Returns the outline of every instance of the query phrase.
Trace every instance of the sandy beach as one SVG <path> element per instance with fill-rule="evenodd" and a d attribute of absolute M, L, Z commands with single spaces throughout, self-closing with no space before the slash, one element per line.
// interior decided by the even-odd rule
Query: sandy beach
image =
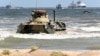
<path fill-rule="evenodd" d="M 32 52 L 30 52 L 30 49 L 9 49 L 10 53 L 9 55 L 5 54 L 7 55 L 3 54 L 4 49 L 3 51 L 3 49 L 1 50 L 0 51 L 0 56 L 62 56 L 60 55 L 50 55 L 54 52 L 60 52 L 64 54 L 63 56 L 100 56 L 100 50 L 82 50 L 78 51 L 80 50 L 76 51 L 70 51 L 64 50 L 66 51 L 54 50 L 47 50 L 39 49 Z"/>

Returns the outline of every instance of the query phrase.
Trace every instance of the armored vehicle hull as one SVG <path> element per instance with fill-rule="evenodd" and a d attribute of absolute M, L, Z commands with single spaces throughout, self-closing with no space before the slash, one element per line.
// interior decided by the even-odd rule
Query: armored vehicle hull
<path fill-rule="evenodd" d="M 36 10 L 38 11 L 33 11 L 32 14 L 32 20 L 29 20 L 31 21 L 24 23 L 26 24 L 21 23 L 18 27 L 17 32 L 20 33 L 55 33 L 57 31 L 62 31 L 66 30 L 66 24 L 62 22 L 56 21 L 52 21 L 48 19 L 48 15 L 47 15 L 46 11 L 42 10 Z"/>

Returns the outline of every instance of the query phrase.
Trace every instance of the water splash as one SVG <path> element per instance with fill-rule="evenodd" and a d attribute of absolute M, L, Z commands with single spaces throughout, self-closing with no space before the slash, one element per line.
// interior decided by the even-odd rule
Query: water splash
<path fill-rule="evenodd" d="M 0 38 L 1 40 L 7 38 L 8 37 L 21 38 L 26 38 L 39 39 L 62 39 L 75 38 L 87 38 L 100 37 L 100 33 L 93 33 L 83 32 L 79 30 L 80 31 L 76 30 L 78 31 L 74 30 L 69 30 L 69 29 L 65 31 L 68 33 L 62 34 L 47 34 L 43 33 L 37 34 L 22 34 L 11 31 L 8 31 L 0 30 Z"/>

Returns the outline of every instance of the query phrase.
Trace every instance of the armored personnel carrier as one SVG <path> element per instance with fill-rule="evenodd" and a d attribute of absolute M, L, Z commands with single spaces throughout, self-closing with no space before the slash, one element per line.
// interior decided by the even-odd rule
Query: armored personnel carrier
<path fill-rule="evenodd" d="M 44 10 L 36 10 L 31 12 L 33 13 L 30 15 L 32 15 L 32 19 L 24 24 L 25 23 L 21 23 L 18 27 L 17 32 L 20 33 L 49 33 L 47 34 L 51 33 L 55 33 L 57 31 L 62 31 L 66 30 L 66 24 L 64 22 L 56 21 L 55 18 L 55 9 L 54 12 L 54 20 L 50 20 L 48 17 L 48 15 L 46 11 Z"/>

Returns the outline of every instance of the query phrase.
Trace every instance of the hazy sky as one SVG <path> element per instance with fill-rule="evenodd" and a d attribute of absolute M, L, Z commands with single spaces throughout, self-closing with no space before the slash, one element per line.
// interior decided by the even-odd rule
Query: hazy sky
<path fill-rule="evenodd" d="M 58 3 L 62 4 L 62 7 L 67 7 L 69 3 L 71 3 L 73 1 L 77 2 L 79 0 L 4 0 L 0 0 L 0 6 L 4 6 L 9 4 L 13 6 L 17 6 L 28 7 L 36 7 L 36 1 L 37 1 L 37 7 L 54 7 L 58 4 L 60 4 Z M 88 5 L 86 6 L 88 7 L 100 7 L 100 0 L 81 0 Z"/>

